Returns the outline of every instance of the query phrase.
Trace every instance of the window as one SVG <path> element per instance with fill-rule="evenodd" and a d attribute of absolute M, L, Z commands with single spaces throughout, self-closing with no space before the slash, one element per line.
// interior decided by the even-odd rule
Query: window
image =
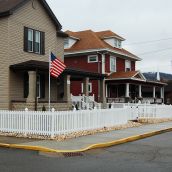
<path fill-rule="evenodd" d="M 43 54 L 41 55 L 45 54 L 45 33 L 40 31 L 25 27 L 24 28 L 24 51 L 29 52 L 35 53 L 38 54 Z"/>
<path fill-rule="evenodd" d="M 125 60 L 125 71 L 131 71 L 131 61 L 129 60 Z"/>
<path fill-rule="evenodd" d="M 118 48 L 121 48 L 121 42 L 122 41 L 118 40 Z"/>
<path fill-rule="evenodd" d="M 33 30 L 29 29 L 28 30 L 28 51 L 33 52 Z"/>
<path fill-rule="evenodd" d="M 69 46 L 69 39 L 67 38 L 68 39 L 64 39 L 64 48 L 68 48 Z"/>
<path fill-rule="evenodd" d="M 121 41 L 117 39 L 114 39 L 114 47 L 121 48 Z"/>
<path fill-rule="evenodd" d="M 88 86 L 88 92 L 91 93 L 92 93 L 92 83 L 89 83 Z M 81 83 L 81 93 L 83 93 L 83 83 Z"/>
<path fill-rule="evenodd" d="M 88 63 L 91 63 L 98 62 L 98 56 L 96 55 L 91 55 L 89 56 L 88 57 Z"/>
<path fill-rule="evenodd" d="M 39 31 L 35 31 L 35 47 L 34 45 L 35 49 L 35 53 L 40 53 L 40 32 Z"/>
<path fill-rule="evenodd" d="M 114 46 L 117 47 L 117 44 L 118 40 L 114 39 Z"/>
<path fill-rule="evenodd" d="M 116 72 L 116 58 L 112 56 L 110 58 L 110 71 L 112 72 Z"/>

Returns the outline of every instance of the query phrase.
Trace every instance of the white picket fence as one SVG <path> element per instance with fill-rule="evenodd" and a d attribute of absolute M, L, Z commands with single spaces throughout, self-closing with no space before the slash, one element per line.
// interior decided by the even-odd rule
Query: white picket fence
<path fill-rule="evenodd" d="M 0 111 L 0 132 L 8 132 L 25 134 L 25 135 L 29 134 L 44 135 L 53 137 L 56 135 L 67 134 L 72 132 L 76 132 L 86 130 L 99 129 L 97 128 L 109 127 L 117 125 L 126 124 L 128 120 L 134 120 L 138 118 L 172 118 L 172 106 L 166 105 L 135 105 L 129 106 L 125 106 L 122 108 L 116 108 L 106 109 L 83 110 L 75 111 L 59 111 L 47 112 L 37 111 L 39 112 L 31 111 Z"/>
<path fill-rule="evenodd" d="M 172 106 L 170 105 L 160 105 L 144 104 L 138 104 L 140 105 L 128 106 L 133 110 L 131 110 L 132 115 L 130 116 L 141 118 L 172 118 Z"/>
<path fill-rule="evenodd" d="M 57 135 L 65 134 L 78 131 L 94 129 L 105 127 L 108 127 L 121 124 L 125 124 L 129 120 L 132 118 L 132 114 L 128 108 L 119 108 L 115 109 L 100 109 L 92 110 L 70 111 L 64 111 L 46 112 L 24 111 L 0 111 L 0 132 L 8 132 L 21 133 L 26 135 L 29 134 L 45 135 L 53 137 Z"/>

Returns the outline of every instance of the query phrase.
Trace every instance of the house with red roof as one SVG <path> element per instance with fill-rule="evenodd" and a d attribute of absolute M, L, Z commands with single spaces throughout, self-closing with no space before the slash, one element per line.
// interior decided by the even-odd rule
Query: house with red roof
<path fill-rule="evenodd" d="M 65 49 L 64 58 L 64 62 L 68 67 L 91 72 L 94 72 L 106 75 L 105 84 L 106 102 L 116 102 L 120 103 L 129 102 L 135 102 L 140 100 L 144 102 L 148 101 L 152 103 L 162 103 L 164 98 L 164 89 L 165 83 L 158 80 L 154 81 L 147 80 L 144 76 L 140 71 L 136 71 L 136 62 L 142 59 L 126 50 L 122 46 L 122 42 L 126 40 L 124 38 L 109 30 L 97 32 L 91 30 L 87 30 L 75 32 L 67 30 L 66 32 L 69 36 L 65 39 L 64 44 Z M 88 87 L 88 95 L 94 95 L 97 102 L 99 102 L 101 98 L 101 86 L 100 81 L 90 80 L 87 77 Z M 71 81 L 71 93 L 76 96 L 83 94 L 83 81 Z M 152 89 L 152 96 L 147 97 L 146 91 L 147 87 Z"/>

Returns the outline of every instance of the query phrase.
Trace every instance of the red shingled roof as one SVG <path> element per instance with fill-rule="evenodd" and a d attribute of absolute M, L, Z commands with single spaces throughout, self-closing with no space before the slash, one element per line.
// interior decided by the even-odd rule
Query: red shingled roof
<path fill-rule="evenodd" d="M 106 31 L 95 32 L 98 37 L 102 39 L 105 38 L 111 37 L 115 37 L 121 40 L 125 40 L 125 39 L 115 33 L 110 30 L 106 30 Z"/>
<path fill-rule="evenodd" d="M 121 71 L 123 72 L 115 72 L 110 74 L 107 79 L 117 79 L 121 78 L 125 79 L 129 78 L 128 79 L 133 77 L 140 72 L 136 71 L 129 71 L 125 72 Z"/>
<path fill-rule="evenodd" d="M 74 37 L 79 39 L 73 46 L 65 50 L 66 53 L 81 51 L 91 50 L 96 49 L 107 49 L 113 51 L 118 54 L 118 53 L 124 55 L 124 56 L 128 56 L 137 60 L 139 60 L 139 57 L 122 48 L 119 48 L 113 47 L 107 43 L 103 40 L 101 39 L 104 37 L 113 37 L 111 36 L 117 37 L 117 36 L 122 39 L 124 39 L 111 31 L 93 32 L 95 31 L 89 30 L 81 31 L 77 32 L 73 32 L 68 30 L 68 31 L 65 32 L 71 37 Z"/>

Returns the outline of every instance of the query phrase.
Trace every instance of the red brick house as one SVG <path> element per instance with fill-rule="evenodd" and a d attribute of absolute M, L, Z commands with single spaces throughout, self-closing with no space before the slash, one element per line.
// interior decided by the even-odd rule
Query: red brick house
<path fill-rule="evenodd" d="M 152 103 L 158 102 L 162 102 L 164 97 L 164 85 L 166 84 L 159 81 L 148 81 L 140 71 L 135 71 L 136 62 L 141 60 L 140 58 L 126 50 L 122 48 L 122 43 L 125 39 L 110 30 L 98 32 L 95 32 L 91 30 L 86 30 L 78 32 L 66 31 L 66 33 L 70 36 L 64 40 L 65 51 L 64 60 L 66 65 L 72 68 L 76 68 L 82 70 L 104 74 L 108 74 L 105 80 L 106 97 L 108 102 L 129 102 L 139 100 L 146 101 L 148 100 Z M 89 95 L 95 95 L 95 100 L 98 101 L 101 99 L 101 90 L 99 81 L 93 80 L 89 82 L 89 77 L 86 81 L 90 83 L 89 84 Z M 76 96 L 83 93 L 83 87 L 82 81 L 72 81 L 71 84 L 71 93 Z M 148 97 L 144 95 L 144 91 L 147 87 L 152 88 L 152 96 Z M 156 95 L 156 90 L 159 90 L 160 94 Z"/>

